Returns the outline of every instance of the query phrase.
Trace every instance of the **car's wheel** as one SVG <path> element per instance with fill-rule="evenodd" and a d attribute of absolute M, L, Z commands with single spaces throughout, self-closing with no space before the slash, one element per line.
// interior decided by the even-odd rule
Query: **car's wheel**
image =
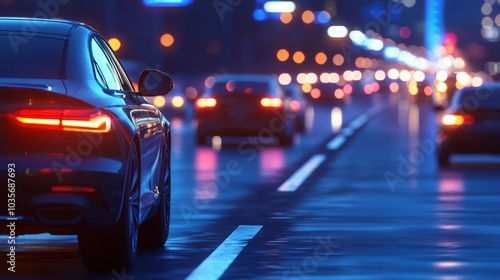
<path fill-rule="evenodd" d="M 139 247 L 144 248 L 158 248 L 163 247 L 168 238 L 170 221 L 170 196 L 171 184 L 170 161 L 168 157 L 166 161 L 168 176 L 163 188 L 161 189 L 159 206 L 153 218 L 140 226 L 139 233 Z M 162 178 L 164 178 L 164 174 L 162 174 Z"/>
<path fill-rule="evenodd" d="M 78 236 L 80 251 L 85 268 L 91 272 L 108 272 L 114 269 L 121 271 L 124 267 L 127 271 L 132 267 L 137 251 L 139 222 L 140 184 L 139 165 L 137 149 L 133 143 L 129 153 L 127 164 L 127 168 L 125 176 L 125 190 L 121 214 L 118 223 L 114 226 L 110 228 L 102 228 L 86 229 L 79 232 Z"/>
<path fill-rule="evenodd" d="M 450 161 L 450 153 L 443 148 L 438 148 L 437 153 L 437 155 L 438 165 L 444 167 L 449 165 Z"/>

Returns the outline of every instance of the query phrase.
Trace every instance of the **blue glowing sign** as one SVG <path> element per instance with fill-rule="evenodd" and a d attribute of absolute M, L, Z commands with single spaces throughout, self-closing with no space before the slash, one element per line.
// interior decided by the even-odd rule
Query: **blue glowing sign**
<path fill-rule="evenodd" d="M 143 0 L 143 4 L 146 6 L 151 7 L 172 7 L 187 6 L 192 4 L 193 0 Z"/>

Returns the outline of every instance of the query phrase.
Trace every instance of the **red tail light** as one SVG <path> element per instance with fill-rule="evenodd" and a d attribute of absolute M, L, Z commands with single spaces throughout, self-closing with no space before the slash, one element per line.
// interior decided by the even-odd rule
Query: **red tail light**
<path fill-rule="evenodd" d="M 283 107 L 283 103 L 282 99 L 278 98 L 262 98 L 260 102 L 261 106 L 266 107 L 276 108 L 280 108 Z"/>
<path fill-rule="evenodd" d="M 97 189 L 95 187 L 89 186 L 76 186 L 66 185 L 63 185 L 59 186 L 52 186 L 51 188 L 51 192 L 62 193 L 93 193 L 97 192 Z"/>
<path fill-rule="evenodd" d="M 7 115 L 9 118 L 20 125 L 44 129 L 51 129 L 69 131 L 89 132 L 104 133 L 109 131 L 111 127 L 111 118 L 100 110 L 90 109 L 20 109 Z"/>
<path fill-rule="evenodd" d="M 196 106 L 199 108 L 208 108 L 215 107 L 217 103 L 216 99 L 214 98 L 199 98 L 196 102 Z"/>
<path fill-rule="evenodd" d="M 442 124 L 448 126 L 457 126 L 465 124 L 471 124 L 474 122 L 474 118 L 472 116 L 468 116 L 452 114 L 446 114 L 448 115 L 444 115 L 441 120 Z"/>

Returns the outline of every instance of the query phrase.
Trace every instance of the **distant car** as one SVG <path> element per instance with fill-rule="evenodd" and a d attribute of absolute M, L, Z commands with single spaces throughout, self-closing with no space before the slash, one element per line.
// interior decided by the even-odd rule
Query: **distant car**
<path fill-rule="evenodd" d="M 0 120 L 3 135 L 0 139 L 0 170 L 9 180 L 0 192 L 1 196 L 12 200 L 0 209 L 0 219 L 6 223 L 16 217 L 16 235 L 32 233 L 77 234 L 84 266 L 90 271 L 112 271 L 131 267 L 139 245 L 147 247 L 163 247 L 169 233 L 170 201 L 170 129 L 168 121 L 157 108 L 148 103 L 144 97 L 163 95 L 171 91 L 174 83 L 170 77 L 157 70 L 146 70 L 142 72 L 136 91 L 117 57 L 100 34 L 85 24 L 63 20 L 14 18 L 0 18 Z M 2 233 L 8 233 L 6 227 L 2 227 Z M 26 28 L 32 31 L 26 36 Z"/>
<path fill-rule="evenodd" d="M 285 94 L 288 99 L 288 102 L 290 102 L 290 108 L 296 113 L 295 120 L 296 129 L 299 131 L 303 131 L 305 129 L 306 119 L 306 111 L 309 105 L 308 99 L 304 95 L 300 85 L 295 83 L 291 83 L 291 84 L 284 86 Z"/>
<path fill-rule="evenodd" d="M 276 77 L 272 75 L 234 74 L 223 74 L 214 77 L 211 85 L 207 87 L 203 94 L 195 103 L 195 117 L 197 124 L 197 143 L 202 144 L 206 143 L 206 136 L 258 136 L 267 139 L 271 137 L 277 138 L 282 145 L 290 145 L 293 141 L 295 130 L 295 113 L 290 106 L 290 102 L 286 102 L 285 94 Z"/>
<path fill-rule="evenodd" d="M 500 153 L 500 145 L 497 143 L 500 138 L 500 83 L 488 83 L 478 87 L 469 87 L 459 90 L 454 94 L 449 108 L 441 115 L 437 137 L 437 155 L 439 165 L 443 166 L 448 165 L 451 154 L 477 153 Z"/>

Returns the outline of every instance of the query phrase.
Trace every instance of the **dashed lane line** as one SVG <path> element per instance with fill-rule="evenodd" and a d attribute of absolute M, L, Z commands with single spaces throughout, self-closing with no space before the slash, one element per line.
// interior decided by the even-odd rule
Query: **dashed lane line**
<path fill-rule="evenodd" d="M 192 273 L 187 276 L 186 280 L 215 280 L 219 279 L 238 256 L 253 237 L 260 231 L 263 226 L 261 225 L 241 225 L 233 231 L 231 235 L 224 240 Z"/>
<path fill-rule="evenodd" d="M 326 155 L 322 154 L 317 154 L 312 157 L 281 185 L 278 189 L 278 191 L 285 192 L 292 192 L 296 190 L 317 168 L 326 158 Z"/>

